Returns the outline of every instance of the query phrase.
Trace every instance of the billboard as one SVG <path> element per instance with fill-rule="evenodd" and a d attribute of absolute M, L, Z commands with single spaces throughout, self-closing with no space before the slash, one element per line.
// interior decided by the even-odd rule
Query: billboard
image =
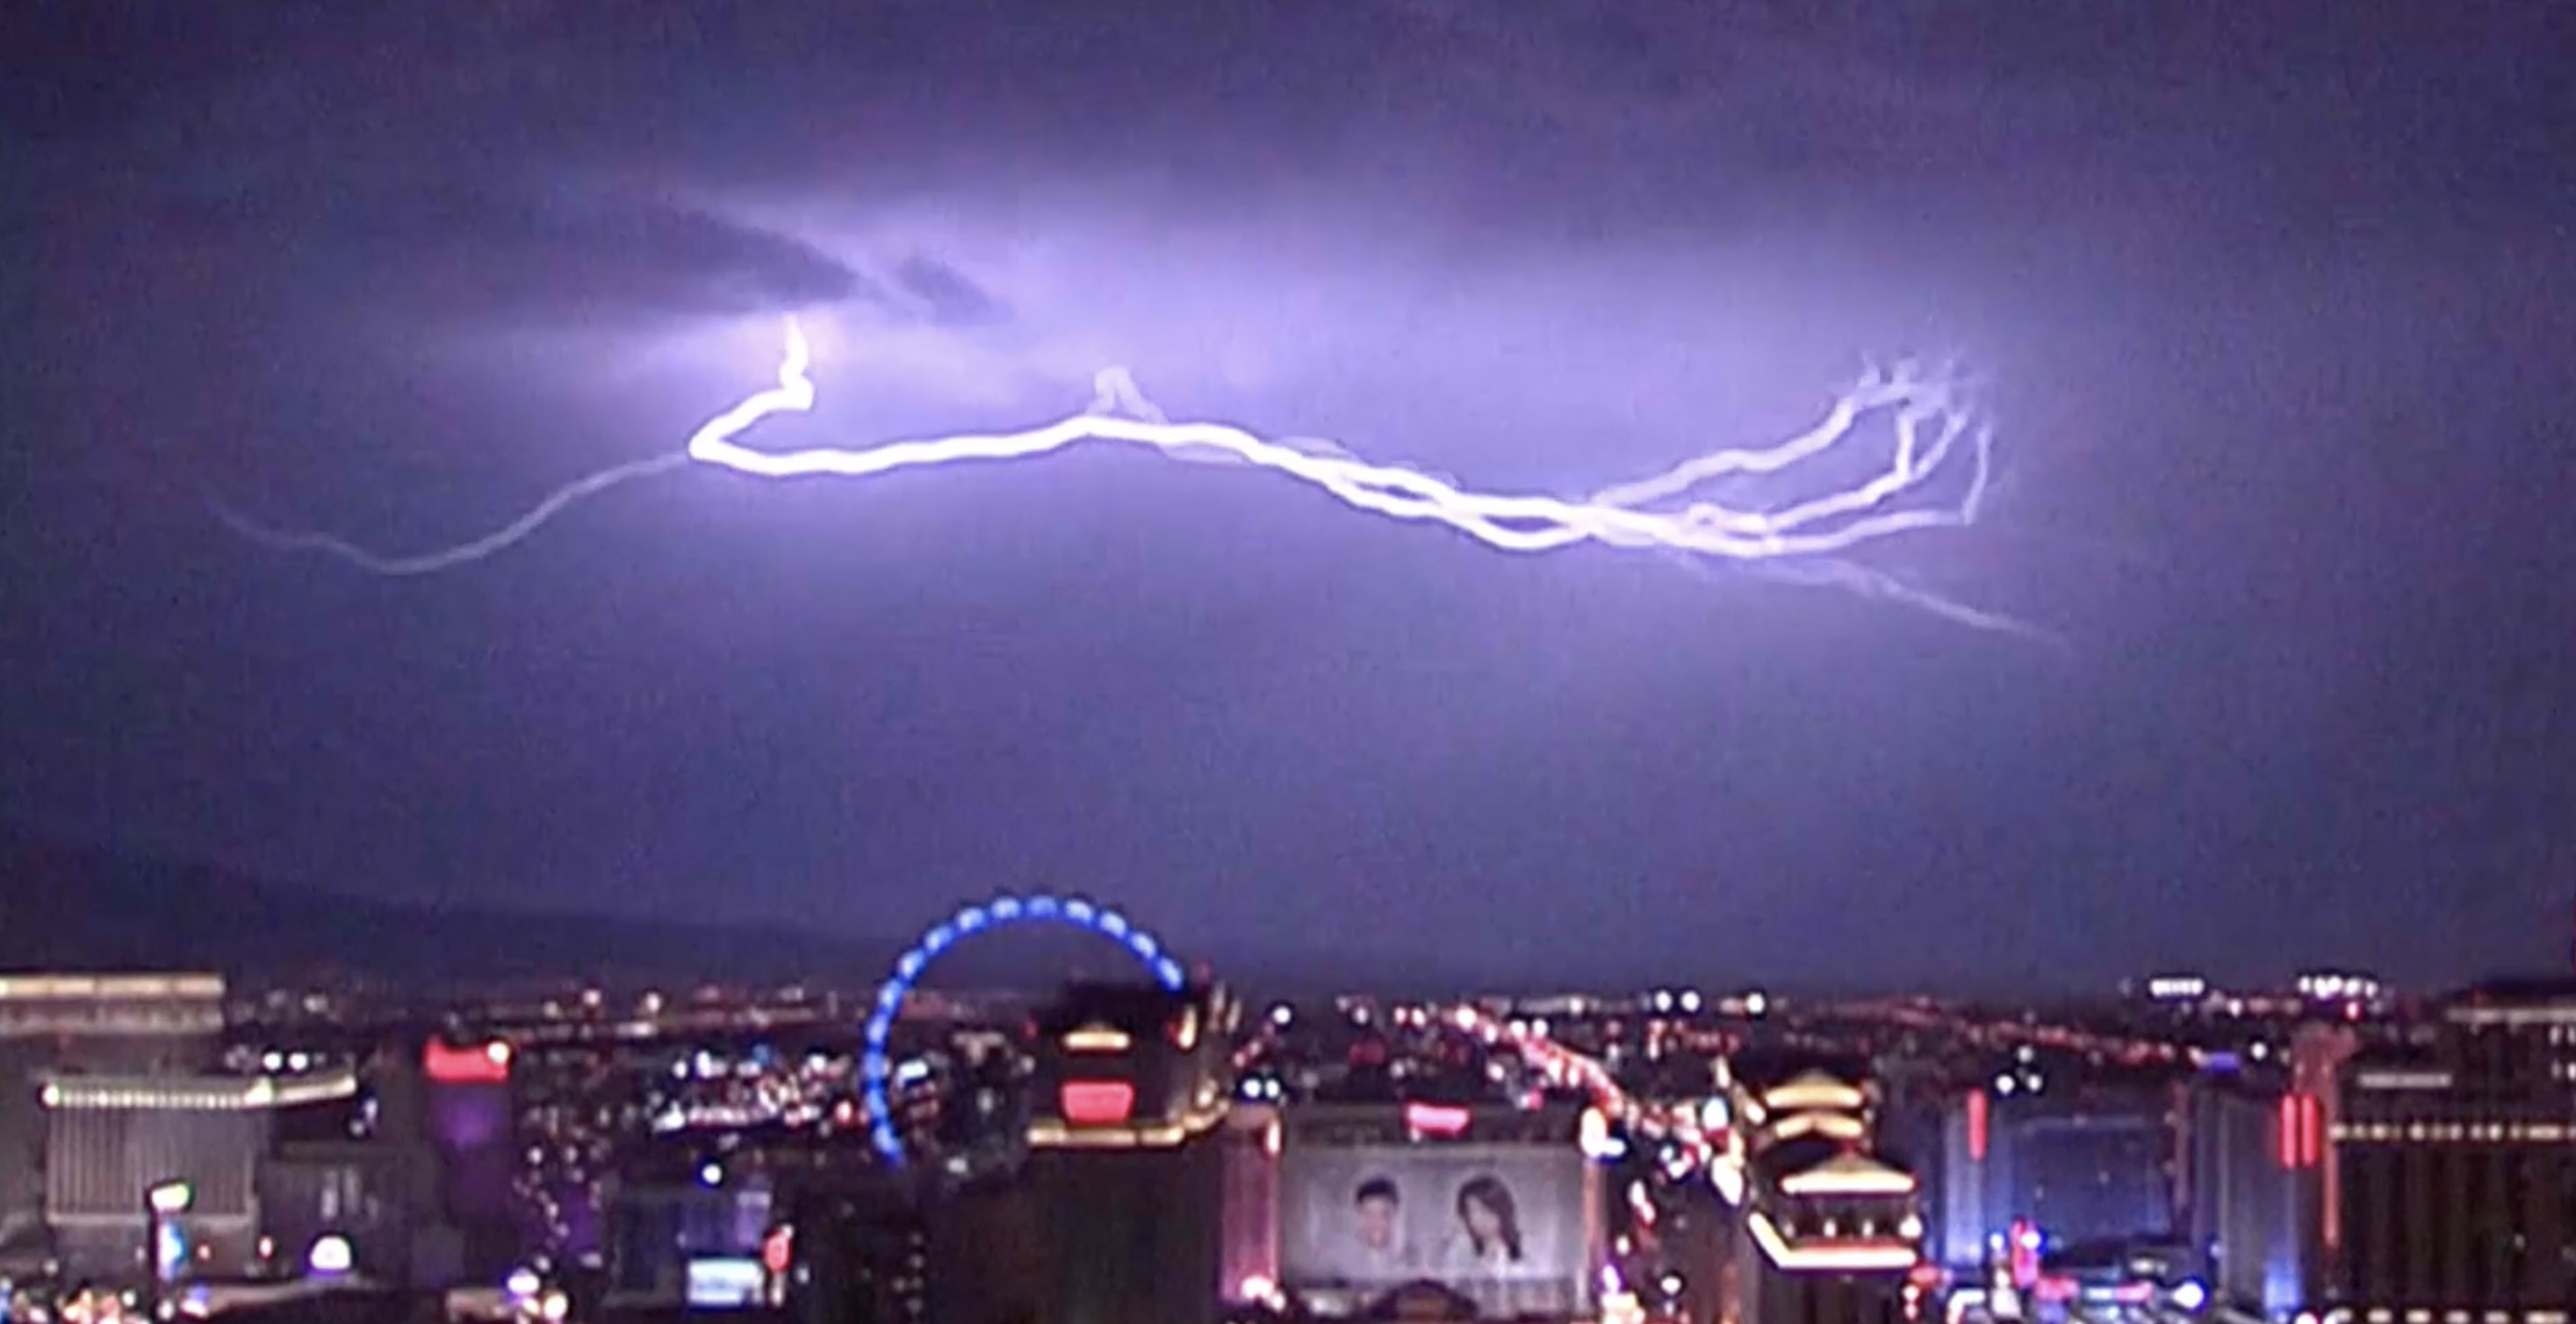
<path fill-rule="evenodd" d="M 685 1300 L 688 1308 L 713 1310 L 754 1308 L 765 1304 L 769 1276 L 762 1262 L 733 1256 L 689 1259 L 686 1267 Z"/>
<path fill-rule="evenodd" d="M 1278 1180 L 1280 1283 L 1291 1292 L 1335 1291 L 1365 1298 L 1408 1284 L 1434 1281 L 1475 1300 L 1486 1317 L 1578 1312 L 1588 1308 L 1596 1238 L 1592 1170 L 1573 1145 L 1458 1143 L 1288 1147 L 1281 1157 Z"/>

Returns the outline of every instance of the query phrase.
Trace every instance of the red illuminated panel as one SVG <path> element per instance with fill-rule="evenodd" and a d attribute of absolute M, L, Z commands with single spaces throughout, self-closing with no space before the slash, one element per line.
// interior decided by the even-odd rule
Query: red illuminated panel
<path fill-rule="evenodd" d="M 468 1047 L 454 1047 L 432 1038 L 424 1048 L 423 1067 L 430 1080 L 442 1084 L 501 1084 L 508 1082 L 512 1051 L 507 1043 L 499 1041 Z"/>
<path fill-rule="evenodd" d="M 1967 1101 L 1967 1140 L 1971 1161 L 1984 1162 L 1988 1153 L 1990 1116 L 1988 1095 L 1982 1090 L 1971 1092 Z"/>
<path fill-rule="evenodd" d="M 2300 1110 L 2298 1096 L 2284 1093 L 2279 1102 L 2278 1134 L 2279 1162 L 2284 1169 L 2294 1169 L 2299 1166 L 2300 1158 L 2299 1132 L 2300 1128 Z"/>
<path fill-rule="evenodd" d="M 1067 1122 L 1078 1125 L 1100 1125 L 1124 1123 L 1133 1115 L 1136 1101 L 1136 1089 L 1131 1083 L 1120 1081 L 1073 1081 L 1062 1084 L 1059 1089 L 1059 1111 Z"/>
<path fill-rule="evenodd" d="M 1466 1108 L 1435 1105 L 1423 1103 L 1408 1103 L 1404 1110 L 1405 1124 L 1409 1130 L 1428 1135 L 1453 1136 L 1463 1133 L 1471 1123 L 1472 1113 Z"/>
<path fill-rule="evenodd" d="M 2040 1277 L 2041 1255 L 2044 1239 L 2039 1230 L 2027 1220 L 2014 1220 L 2010 1226 L 2009 1268 L 2012 1282 L 2018 1287 L 2027 1290 L 2037 1284 Z"/>
<path fill-rule="evenodd" d="M 2301 1094 L 2300 1098 L 2300 1167 L 2313 1168 L 2319 1164 L 2322 1147 L 2322 1124 L 2320 1100 L 2312 1094 Z"/>

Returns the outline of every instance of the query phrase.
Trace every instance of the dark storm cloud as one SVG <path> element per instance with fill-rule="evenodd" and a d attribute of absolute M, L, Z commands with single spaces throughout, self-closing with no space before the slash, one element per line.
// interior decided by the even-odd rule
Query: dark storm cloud
<path fill-rule="evenodd" d="M 988 326 L 1009 320 L 1009 306 L 953 265 L 928 256 L 916 255 L 902 259 L 892 274 L 896 286 L 919 303 L 929 319 L 937 325 L 964 327 Z"/>
<path fill-rule="evenodd" d="M 798 238 L 683 207 L 630 200 L 577 200 L 462 181 L 398 191 L 337 189 L 315 179 L 296 191 L 278 188 L 162 208 L 157 220 L 179 236 L 243 263 L 290 263 L 309 288 L 341 298 L 356 296 L 420 314 L 525 321 L 608 315 L 705 316 L 794 309 L 853 300 L 885 302 L 885 292 L 856 270 Z"/>

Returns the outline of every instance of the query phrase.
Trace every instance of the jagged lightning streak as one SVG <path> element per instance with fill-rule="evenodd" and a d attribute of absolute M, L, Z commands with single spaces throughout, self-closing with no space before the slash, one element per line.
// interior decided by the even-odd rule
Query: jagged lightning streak
<path fill-rule="evenodd" d="M 867 447 L 762 451 L 739 440 L 772 416 L 810 411 L 816 400 L 809 343 L 799 322 L 789 319 L 776 382 L 705 422 L 683 450 L 610 468 L 566 484 L 500 530 L 458 546 L 404 558 L 379 554 L 332 535 L 271 530 L 216 502 L 217 515 L 245 536 L 282 549 L 322 552 L 384 576 L 425 574 L 480 560 L 523 540 L 571 505 L 607 489 L 694 462 L 772 480 L 816 476 L 863 477 L 964 461 L 1034 459 L 1085 441 L 1129 442 L 1184 459 L 1239 462 L 1300 479 L 1361 510 L 1400 520 L 1442 524 L 1501 550 L 1542 553 L 1592 541 L 1619 548 L 1659 549 L 1697 559 L 1769 564 L 1808 582 L 1831 581 L 1898 598 L 1972 624 L 2009 627 L 2009 621 L 1938 599 L 1836 558 L 1864 544 L 1912 531 L 1973 524 L 1989 484 L 1993 432 L 1965 401 L 1953 374 L 1873 369 L 1809 430 L 1768 447 L 1710 451 L 1652 477 L 1577 500 L 1475 491 L 1414 469 L 1369 463 L 1323 444 L 1278 442 L 1225 423 L 1170 421 L 1119 368 L 1097 374 L 1093 403 L 1083 412 L 1034 429 L 895 441 Z M 1774 508 L 1738 508 L 1690 495 L 1719 480 L 1782 474 L 1839 448 L 1866 418 L 1883 412 L 1892 422 L 1896 442 L 1886 467 L 1864 481 Z M 1955 500 L 1934 504 L 1903 502 L 1937 477 L 1964 465 Z"/>

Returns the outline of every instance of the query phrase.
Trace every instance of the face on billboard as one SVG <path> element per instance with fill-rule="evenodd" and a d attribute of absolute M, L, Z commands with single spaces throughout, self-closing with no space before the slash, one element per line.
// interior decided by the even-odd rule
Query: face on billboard
<path fill-rule="evenodd" d="M 1292 1147 L 1280 1159 L 1280 1279 L 1289 1289 L 1390 1287 L 1425 1280 L 1440 1281 L 1476 1295 L 1476 1284 L 1520 1283 L 1572 1301 L 1579 1298 L 1589 1272 L 1586 1166 L 1573 1148 L 1473 1144 L 1358 1147 Z"/>

